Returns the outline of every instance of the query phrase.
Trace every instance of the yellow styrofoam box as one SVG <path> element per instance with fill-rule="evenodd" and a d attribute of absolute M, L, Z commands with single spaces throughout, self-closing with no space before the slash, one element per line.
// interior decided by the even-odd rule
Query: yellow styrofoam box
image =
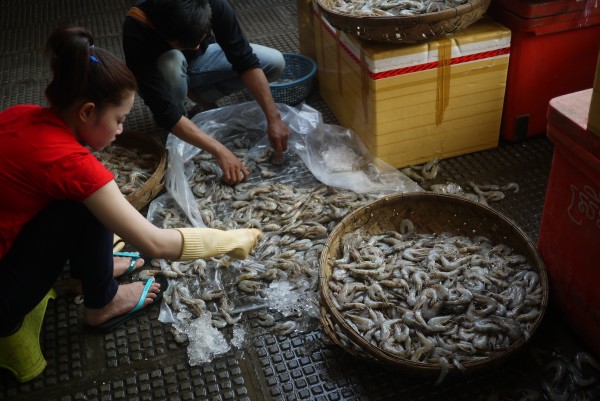
<path fill-rule="evenodd" d="M 353 129 L 377 157 L 398 168 L 441 158 L 445 158 L 491 148 L 498 146 L 510 49 L 510 30 L 498 23 L 485 18 L 449 37 L 412 45 L 385 44 L 361 40 L 333 28 L 315 6 L 314 26 L 320 93 L 342 126 Z"/>
<path fill-rule="evenodd" d="M 297 10 L 297 19 L 299 38 L 299 43 L 300 53 L 315 60 L 316 60 L 315 49 L 315 42 L 313 24 L 314 16 L 312 12 L 312 0 L 296 0 Z"/>

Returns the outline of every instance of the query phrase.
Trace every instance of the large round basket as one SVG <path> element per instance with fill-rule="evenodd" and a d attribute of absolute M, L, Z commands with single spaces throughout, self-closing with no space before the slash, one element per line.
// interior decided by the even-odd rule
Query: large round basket
<path fill-rule="evenodd" d="M 484 15 L 492 0 L 471 0 L 467 3 L 459 6 L 429 13 L 412 16 L 359 16 L 343 13 L 335 9 L 335 0 L 318 0 L 318 7 L 333 27 L 347 33 L 355 35 L 362 39 L 379 42 L 400 43 L 410 44 L 426 41 L 450 35 L 474 23 Z"/>
<path fill-rule="evenodd" d="M 545 313 L 548 301 L 548 281 L 545 267 L 535 245 L 514 223 L 491 208 L 469 200 L 453 195 L 424 192 L 389 196 L 375 201 L 356 210 L 343 218 L 330 234 L 320 258 L 320 294 L 321 322 L 326 333 L 336 344 L 352 355 L 367 360 L 392 366 L 405 373 L 415 375 L 433 375 L 441 373 L 441 365 L 402 358 L 386 349 L 376 346 L 369 342 L 347 323 L 333 299 L 329 283 L 336 260 L 342 257 L 341 241 L 345 234 L 353 232 L 360 228 L 367 237 L 391 231 L 400 232 L 401 222 L 405 219 L 410 219 L 414 225 L 415 231 L 421 233 L 450 233 L 467 237 L 484 236 L 494 243 L 507 245 L 513 249 L 514 253 L 527 257 L 527 262 L 539 277 L 539 285 L 542 290 L 539 313 L 531 323 L 526 334 L 515 340 L 508 346 L 479 358 L 462 362 L 462 373 L 469 373 L 490 367 L 501 362 L 524 346 L 538 328 Z M 454 374 L 460 371 L 456 366 L 450 364 L 447 374 Z"/>
<path fill-rule="evenodd" d="M 129 202 L 139 211 L 149 204 L 164 188 L 164 177 L 167 160 L 167 155 L 165 147 L 157 140 L 149 135 L 137 131 L 125 130 L 122 134 L 118 136 L 113 144 L 127 148 L 134 148 L 138 151 L 147 155 L 151 155 L 155 165 L 155 169 L 152 174 L 141 186 L 131 193 L 125 196 Z M 129 160 L 125 162 L 135 164 L 135 160 Z"/>

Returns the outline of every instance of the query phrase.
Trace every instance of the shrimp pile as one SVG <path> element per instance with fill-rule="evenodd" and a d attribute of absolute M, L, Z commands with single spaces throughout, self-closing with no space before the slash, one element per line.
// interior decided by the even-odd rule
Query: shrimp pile
<path fill-rule="evenodd" d="M 440 383 L 452 364 L 462 371 L 464 362 L 480 359 L 507 348 L 521 338 L 528 338 L 532 326 L 540 315 L 543 293 L 538 274 L 528 262 L 526 257 L 516 253 L 507 245 L 494 243 L 484 236 L 468 237 L 447 232 L 438 234 L 416 233 L 411 220 L 403 220 L 399 231 L 384 232 L 379 235 L 368 235 L 360 229 L 343 235 L 340 245 L 342 257 L 334 261 L 328 283 L 330 298 L 346 323 L 368 343 L 385 351 L 394 356 L 417 362 L 436 364 L 441 366 Z M 344 344 L 356 351 L 356 347 L 338 327 L 337 333 Z"/>
<path fill-rule="evenodd" d="M 249 182 L 230 187 L 222 182 L 222 172 L 212 155 L 200 153 L 192 159 L 186 177 L 202 220 L 207 227 L 226 230 L 253 227 L 264 231 L 264 236 L 247 260 L 235 261 L 226 256 L 188 262 L 152 261 L 155 267 L 145 273 L 166 275 L 172 282 L 163 298 L 179 320 L 189 323 L 209 313 L 211 325 L 220 330 L 232 329 L 248 320 L 276 334 L 287 335 L 295 332 L 312 317 L 306 311 L 307 304 L 317 304 L 319 259 L 328 237 L 336 225 L 349 213 L 381 197 L 376 194 L 363 194 L 324 185 L 317 180 L 296 155 L 290 156 L 283 167 L 272 162 L 272 151 L 268 148 L 252 148 L 245 138 L 237 138 L 224 143 L 242 160 L 250 172 Z M 541 292 L 535 272 L 517 255 L 482 238 L 473 239 L 445 236 L 436 240 L 430 235 L 418 236 L 413 231 L 372 238 L 358 232 L 344 239 L 345 254 L 333 273 L 330 288 L 340 310 L 347 314 L 349 322 L 384 349 L 424 362 L 461 366 L 462 362 L 508 346 L 514 340 L 528 334 L 527 325 L 535 320 Z M 289 298 L 300 298 L 304 303 L 291 314 L 283 314 L 271 304 L 270 291 L 274 284 L 287 285 Z M 191 226 L 186 217 L 176 206 L 165 206 L 155 211 L 162 228 Z M 173 326 L 175 341 L 186 342 L 187 336 Z M 467 249 L 480 251 L 474 254 L 465 253 Z"/>
<path fill-rule="evenodd" d="M 116 182 L 123 195 L 129 195 L 140 189 L 155 172 L 160 160 L 153 154 L 144 152 L 140 149 L 134 147 L 130 148 L 117 145 L 113 145 L 101 151 L 91 151 L 101 163 L 114 174 Z"/>
<path fill-rule="evenodd" d="M 190 262 L 172 262 L 162 265 L 160 269 L 149 270 L 147 274 L 162 274 L 176 282 L 165 296 L 165 300 L 176 313 L 186 310 L 191 313 L 190 318 L 196 318 L 205 313 L 211 313 L 213 325 L 219 329 L 237 323 L 241 317 L 240 310 L 249 309 L 235 305 L 238 300 L 243 300 L 245 304 L 252 303 L 263 308 L 267 302 L 260 302 L 265 297 L 270 283 L 277 281 L 289 283 L 292 289 L 303 292 L 308 299 L 315 298 L 317 290 L 319 258 L 329 234 L 338 222 L 350 211 L 370 202 L 374 198 L 349 191 L 340 191 L 321 184 L 308 188 L 302 188 L 287 184 L 268 182 L 257 184 L 239 184 L 235 189 L 213 181 L 205 197 L 197 199 L 204 222 L 209 228 L 226 229 L 254 227 L 266 233 L 249 259 L 236 262 L 236 266 L 232 265 L 233 261 L 226 256 Z M 183 218 L 178 210 L 165 208 L 158 212 L 164 217 L 162 228 L 181 227 Z M 274 317 L 262 312 L 258 323 L 265 328 L 276 324 Z M 216 277 L 212 267 L 228 267 L 228 276 Z M 285 323 L 284 327 L 274 329 L 280 334 L 290 334 L 290 322 Z M 189 286 L 189 278 L 193 278 L 193 284 Z M 234 318 L 230 315 L 240 313 Z"/>
<path fill-rule="evenodd" d="M 426 183 L 429 185 L 429 190 L 437 193 L 450 194 L 459 196 L 472 201 L 480 203 L 487 206 L 491 203 L 499 201 L 505 198 L 508 191 L 515 193 L 519 193 L 520 185 L 512 181 L 503 185 L 497 184 L 480 184 L 476 183 L 472 180 L 468 181 L 464 187 L 454 182 L 448 182 L 444 184 L 429 184 L 430 181 L 435 179 L 439 170 L 439 159 L 434 159 L 422 165 L 407 166 L 400 171 L 422 186 L 427 187 Z"/>
<path fill-rule="evenodd" d="M 242 183 L 232 187 L 222 182 L 222 173 L 213 156 L 201 153 L 193 158 L 188 181 L 203 222 L 207 227 L 225 230 L 254 227 L 263 231 L 264 236 L 248 259 L 236 262 L 225 256 L 190 262 L 153 261 L 154 268 L 144 274 L 163 274 L 173 282 L 163 297 L 174 313 L 189 322 L 206 313 L 210 313 L 212 325 L 219 329 L 227 329 L 238 324 L 245 316 L 264 328 L 278 334 L 291 334 L 308 321 L 306 307 L 309 303 L 317 311 L 319 257 L 330 232 L 347 213 L 375 200 L 377 196 L 333 188 L 319 182 L 297 156 L 289 156 L 285 168 L 294 170 L 294 176 L 286 178 L 279 173 L 283 167 L 272 163 L 273 156 L 270 148 L 250 152 L 248 142 L 238 138 L 226 143 L 243 162 L 251 173 L 251 182 Z M 285 285 L 290 295 L 302 301 L 298 309 L 287 316 L 271 306 L 270 288 L 274 284 Z M 155 213 L 162 228 L 190 226 L 185 215 L 174 206 L 158 208 Z M 187 339 L 179 333 L 174 333 L 176 340 L 183 342 Z"/>
<path fill-rule="evenodd" d="M 333 0 L 328 4 L 328 8 L 332 11 L 353 16 L 368 17 L 387 16 L 412 16 L 437 12 L 469 3 L 469 0 Z"/>
<path fill-rule="evenodd" d="M 543 392 L 549 400 L 581 400 L 598 398 L 594 395 L 594 388 L 597 384 L 600 377 L 600 362 L 593 355 L 583 351 L 577 352 L 574 356 L 570 358 L 566 355 L 559 352 L 555 351 L 550 361 L 545 364 L 543 371 L 543 376 L 540 384 Z"/>

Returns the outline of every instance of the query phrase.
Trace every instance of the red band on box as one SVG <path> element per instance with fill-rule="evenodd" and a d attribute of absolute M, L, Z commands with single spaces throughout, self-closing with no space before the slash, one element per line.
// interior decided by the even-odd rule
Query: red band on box
<path fill-rule="evenodd" d="M 435 61 L 401 68 L 375 73 L 368 70 L 369 77 L 374 80 L 381 79 L 414 73 L 439 68 L 439 62 Z M 503 47 L 505 48 L 496 49 L 459 57 L 451 58 L 450 63 L 452 65 L 481 60 L 510 54 L 510 47 Z M 359 65 L 362 65 L 361 61 L 343 42 L 339 41 L 338 44 L 348 55 L 353 60 Z M 321 23 L 333 38 L 337 41 L 337 39 L 333 31 L 321 20 Z"/>
<path fill-rule="evenodd" d="M 378 79 L 386 78 L 418 72 L 438 68 L 439 62 L 434 62 L 426 63 L 403 68 L 385 71 L 377 73 L 369 73 L 370 77 L 375 80 Z M 450 63 L 452 65 L 492 58 L 504 55 L 510 54 L 510 47 L 498 49 L 472 54 L 470 55 L 451 58 Z"/>

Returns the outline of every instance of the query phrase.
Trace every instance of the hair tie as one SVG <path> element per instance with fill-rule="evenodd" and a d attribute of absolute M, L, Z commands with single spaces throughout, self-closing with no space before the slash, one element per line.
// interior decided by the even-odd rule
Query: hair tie
<path fill-rule="evenodd" d="M 90 59 L 94 64 L 98 64 L 99 62 L 98 58 L 93 55 L 90 55 Z M 89 45 L 90 49 L 95 47 L 94 44 Z"/>

